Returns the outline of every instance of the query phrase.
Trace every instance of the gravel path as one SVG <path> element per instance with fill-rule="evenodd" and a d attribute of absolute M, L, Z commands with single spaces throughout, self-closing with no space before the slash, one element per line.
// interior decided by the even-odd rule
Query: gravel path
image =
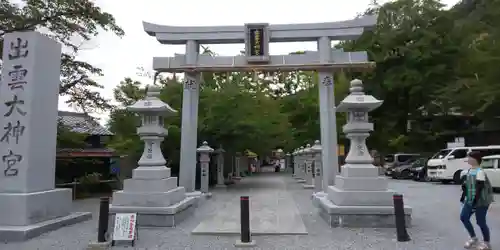
<path fill-rule="evenodd" d="M 289 174 L 275 174 L 276 178 L 284 178 L 286 185 L 286 190 L 292 194 L 309 235 L 287 236 L 257 236 L 253 237 L 257 242 L 257 247 L 252 249 L 279 250 L 305 250 L 366 249 L 403 250 L 407 249 L 416 250 L 448 250 L 463 249 L 462 245 L 466 238 L 466 234 L 458 218 L 460 207 L 458 200 L 460 192 L 458 186 L 427 183 L 419 183 L 411 181 L 390 181 L 390 187 L 405 194 L 405 202 L 413 207 L 414 211 L 413 218 L 414 225 L 409 231 L 413 241 L 405 243 L 399 243 L 395 241 L 395 229 L 332 229 L 318 216 L 310 200 L 312 190 L 305 190 L 291 178 Z M 235 249 L 233 245 L 237 237 L 223 236 L 197 236 L 191 235 L 191 231 L 208 216 L 213 216 L 224 207 L 224 202 L 216 202 L 226 200 L 229 192 L 215 190 L 212 199 L 208 200 L 197 209 L 194 215 L 175 228 L 147 229 L 140 229 L 140 238 L 135 248 L 123 246 L 112 249 L 136 249 L 195 250 L 213 250 Z M 95 214 L 93 220 L 68 227 L 46 234 L 26 242 L 20 243 L 0 244 L 0 250 L 74 250 L 85 249 L 89 242 L 96 239 L 98 201 L 94 199 L 74 202 L 75 211 L 91 211 Z M 500 204 L 496 203 L 490 208 L 489 221 L 493 237 L 500 229 Z M 499 238 L 492 238 L 493 247 L 500 247 L 500 242 Z"/>

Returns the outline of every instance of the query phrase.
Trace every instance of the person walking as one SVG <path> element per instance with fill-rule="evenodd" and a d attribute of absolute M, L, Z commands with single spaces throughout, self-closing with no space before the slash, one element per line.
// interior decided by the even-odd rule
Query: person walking
<path fill-rule="evenodd" d="M 470 237 L 470 238 L 465 244 L 465 249 L 491 250 L 490 239 L 490 231 L 486 219 L 489 206 L 493 201 L 493 190 L 490 182 L 485 172 L 480 167 L 482 155 L 476 151 L 471 151 L 468 156 L 468 162 L 470 165 L 470 169 L 462 171 L 461 175 L 462 185 L 462 195 L 460 200 L 463 204 L 460 216 L 462 222 Z M 482 232 L 483 238 L 483 242 L 479 242 L 470 219 L 473 214 L 475 214 L 477 224 Z"/>

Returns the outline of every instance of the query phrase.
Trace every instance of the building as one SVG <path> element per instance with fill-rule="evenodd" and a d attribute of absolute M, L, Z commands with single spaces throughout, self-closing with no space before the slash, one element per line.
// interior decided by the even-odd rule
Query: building
<path fill-rule="evenodd" d="M 73 132 L 84 134 L 84 143 L 83 147 L 75 148 L 57 148 L 56 175 L 56 185 L 59 187 L 70 187 L 74 189 L 74 193 L 80 193 L 81 189 L 87 189 L 92 186 L 91 190 L 84 190 L 85 193 L 108 191 L 109 184 L 116 182 L 117 176 L 119 169 L 117 164 L 119 156 L 115 154 L 114 150 L 106 148 L 106 142 L 114 135 L 109 130 L 97 122 L 96 119 L 84 113 L 63 111 L 59 111 L 58 116 L 59 122 Z M 91 185 L 80 185 L 85 182 L 87 184 L 92 181 Z"/>

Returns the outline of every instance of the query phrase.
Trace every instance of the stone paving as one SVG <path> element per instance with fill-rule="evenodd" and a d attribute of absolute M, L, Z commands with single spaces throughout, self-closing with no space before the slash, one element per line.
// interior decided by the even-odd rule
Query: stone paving
<path fill-rule="evenodd" d="M 252 237 L 257 241 L 257 247 L 252 249 L 279 250 L 332 250 L 339 249 L 346 250 L 350 249 L 399 250 L 456 250 L 463 249 L 463 243 L 466 238 L 466 234 L 458 218 L 460 207 L 459 199 L 460 187 L 453 185 L 445 185 L 429 183 L 420 183 L 402 180 L 390 182 L 390 187 L 401 192 L 405 195 L 405 201 L 413 207 L 413 226 L 409 231 L 413 241 L 405 243 L 395 242 L 395 229 L 330 229 L 315 211 L 310 200 L 311 190 L 305 190 L 291 178 L 290 174 L 284 174 L 267 173 L 262 175 L 269 180 L 282 181 L 287 184 L 283 187 L 293 197 L 298 211 L 309 235 L 292 235 L 286 236 L 268 235 Z M 234 249 L 233 243 L 237 240 L 238 236 L 217 236 L 193 235 L 192 231 L 202 222 L 226 209 L 228 205 L 222 202 L 231 191 L 225 191 L 213 190 L 213 198 L 207 201 L 197 209 L 194 215 L 175 228 L 140 229 L 140 238 L 135 248 L 131 247 L 114 247 L 113 249 L 126 250 L 136 249 L 197 250 L 215 250 Z M 41 236 L 26 242 L 20 243 L 0 244 L 0 250 L 76 250 L 85 249 L 89 241 L 96 240 L 97 214 L 98 207 L 96 199 L 74 202 L 74 211 L 91 211 L 95 214 L 93 220 L 68 227 Z M 493 237 L 492 242 L 494 248 L 500 247 L 500 239 L 495 237 L 500 229 L 500 202 L 491 206 L 489 217 L 489 224 L 491 228 Z M 259 180 L 259 175 L 245 178 Z M 495 199 L 500 201 L 500 194 Z"/>
<path fill-rule="evenodd" d="M 224 209 L 222 209 L 214 216 L 212 216 L 203 221 L 193 230 L 193 234 L 214 235 L 240 235 L 240 203 L 239 198 L 246 195 L 250 195 L 250 219 L 251 231 L 253 235 L 292 235 L 307 234 L 301 215 L 290 192 L 286 190 L 286 178 L 276 178 L 276 174 L 272 173 L 261 176 L 257 178 L 246 178 L 241 180 L 235 188 L 230 188 L 225 192 L 218 192 L 217 196 L 218 200 L 224 204 Z"/>

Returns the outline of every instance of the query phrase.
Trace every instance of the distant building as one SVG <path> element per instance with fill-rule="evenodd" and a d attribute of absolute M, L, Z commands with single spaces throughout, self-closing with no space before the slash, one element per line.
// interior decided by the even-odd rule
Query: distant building
<path fill-rule="evenodd" d="M 101 125 L 92 117 L 84 113 L 64 111 L 58 111 L 58 117 L 60 122 L 74 132 L 88 135 L 85 141 L 88 145 L 86 147 L 77 149 L 73 148 L 58 148 L 57 157 L 112 157 L 114 154 L 114 150 L 105 148 L 105 144 L 113 134 L 108 129 Z"/>
<path fill-rule="evenodd" d="M 93 193 L 97 193 L 110 192 L 119 184 L 118 177 L 120 173 L 120 158 L 113 149 L 106 148 L 106 143 L 114 134 L 97 122 L 96 119 L 84 113 L 63 111 L 59 111 L 58 116 L 59 122 L 73 132 L 86 135 L 84 140 L 86 144 L 80 148 L 57 148 L 56 167 L 55 175 L 57 187 L 73 188 L 73 192 L 74 198 L 86 197 Z"/>

